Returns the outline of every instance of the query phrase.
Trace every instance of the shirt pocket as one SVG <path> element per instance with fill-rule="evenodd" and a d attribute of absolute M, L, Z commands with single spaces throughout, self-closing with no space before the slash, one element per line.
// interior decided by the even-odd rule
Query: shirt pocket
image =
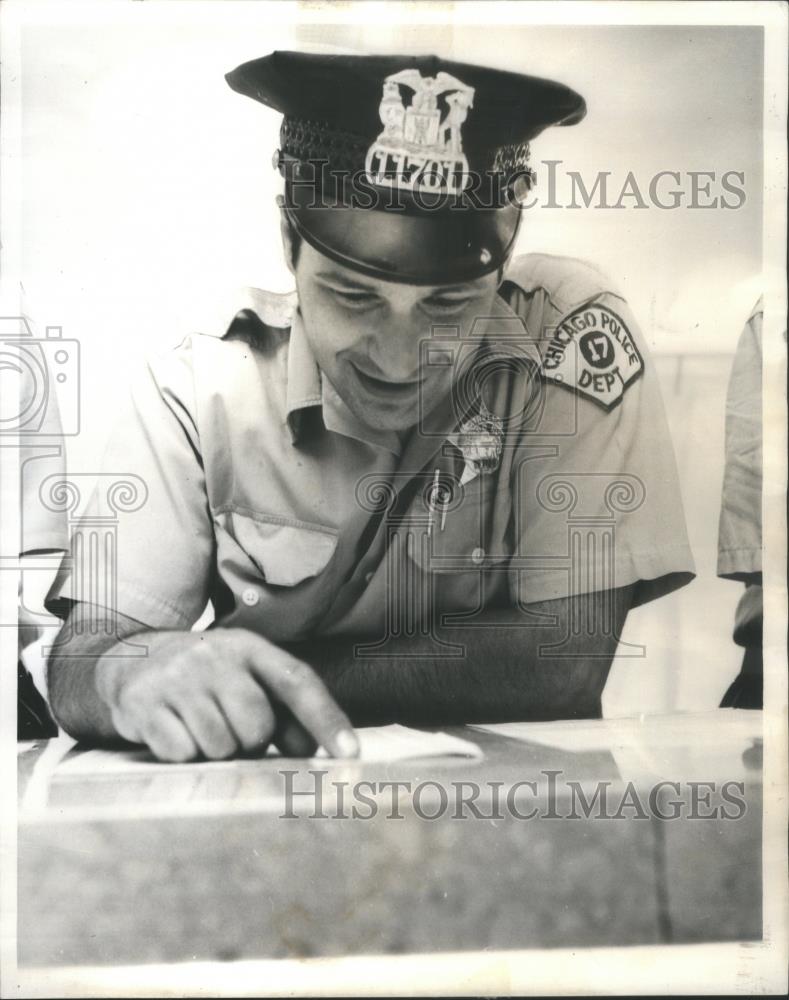
<path fill-rule="evenodd" d="M 219 515 L 220 522 L 228 533 L 245 553 L 267 583 L 274 586 L 293 587 L 320 574 L 331 561 L 338 545 L 338 531 L 330 527 L 280 516 L 235 508 L 225 508 Z"/>
<path fill-rule="evenodd" d="M 496 496 L 496 481 L 491 477 L 480 476 L 468 483 L 444 512 L 440 507 L 433 512 L 431 529 L 427 532 L 427 521 L 431 514 L 423 498 L 413 506 L 402 528 L 407 536 L 407 555 L 424 571 L 453 575 L 468 573 L 478 576 L 481 570 L 500 566 L 510 559 L 509 552 L 502 551 L 501 542 L 493 542 L 493 519 Z"/>

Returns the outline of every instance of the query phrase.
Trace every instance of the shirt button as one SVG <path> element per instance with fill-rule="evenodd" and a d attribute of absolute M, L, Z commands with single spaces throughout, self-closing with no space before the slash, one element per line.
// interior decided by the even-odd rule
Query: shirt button
<path fill-rule="evenodd" d="M 477 565 L 481 564 L 485 558 L 485 551 L 482 547 L 477 547 L 472 550 L 471 556 L 472 562 Z"/>
<path fill-rule="evenodd" d="M 368 585 L 369 584 L 373 578 L 374 574 L 373 572 L 368 572 L 365 576 L 365 581 Z"/>
<path fill-rule="evenodd" d="M 242 600 L 245 605 L 252 607 L 258 604 L 259 600 L 259 593 L 252 587 L 244 589 L 242 593 Z"/>

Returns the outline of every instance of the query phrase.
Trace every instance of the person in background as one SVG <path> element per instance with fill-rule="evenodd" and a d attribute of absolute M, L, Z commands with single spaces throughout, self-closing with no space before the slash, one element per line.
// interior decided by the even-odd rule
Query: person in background
<path fill-rule="evenodd" d="M 35 380 L 43 372 L 49 377 L 45 355 L 36 341 L 31 339 L 30 344 L 23 343 L 22 352 L 32 356 L 32 365 L 19 364 L 19 414 L 33 416 L 19 427 L 19 444 L 21 511 L 20 556 L 21 564 L 17 630 L 18 634 L 17 693 L 17 740 L 35 740 L 56 736 L 58 731 L 47 704 L 45 671 L 35 669 L 41 664 L 32 654 L 32 647 L 54 621 L 44 608 L 44 597 L 55 575 L 51 565 L 51 557 L 61 557 L 69 548 L 67 515 L 65 509 L 58 510 L 44 503 L 40 487 L 49 476 L 65 477 L 66 466 L 59 407 L 53 384 L 42 388 Z M 38 565 L 41 556 L 46 557 L 47 569 Z M 23 331 L 30 332 L 29 324 L 23 322 Z M 27 656 L 31 669 L 24 663 Z"/>
<path fill-rule="evenodd" d="M 745 650 L 740 672 L 725 693 L 720 707 L 760 709 L 763 703 L 763 658 L 762 641 L 763 621 L 761 504 L 762 496 L 762 328 L 763 306 L 761 298 L 754 308 L 740 336 L 731 372 L 726 401 L 726 455 L 718 538 L 718 576 L 743 582 L 746 587 L 736 608 L 733 638 Z"/>

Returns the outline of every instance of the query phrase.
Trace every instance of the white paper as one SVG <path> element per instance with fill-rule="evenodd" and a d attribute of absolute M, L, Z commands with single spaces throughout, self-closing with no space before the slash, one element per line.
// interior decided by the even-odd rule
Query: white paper
<path fill-rule="evenodd" d="M 363 763 L 374 762 L 390 763 L 402 760 L 450 756 L 483 757 L 482 751 L 472 742 L 441 732 L 427 732 L 399 725 L 363 728 L 356 730 L 361 752 L 358 760 Z M 243 759 L 172 764 L 155 760 L 145 748 L 124 750 L 92 749 L 74 753 L 64 758 L 57 767 L 57 775 L 82 776 L 102 776 L 108 774 L 152 773 L 158 770 L 172 770 L 176 768 L 209 769 L 236 767 L 259 767 L 262 759 Z M 270 748 L 263 760 L 281 756 L 275 748 Z M 328 754 L 321 748 L 313 759 L 328 759 Z"/>

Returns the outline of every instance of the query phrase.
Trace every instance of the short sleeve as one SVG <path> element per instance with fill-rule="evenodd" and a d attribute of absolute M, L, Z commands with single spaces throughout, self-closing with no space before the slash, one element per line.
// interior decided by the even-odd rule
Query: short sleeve
<path fill-rule="evenodd" d="M 609 590 L 633 584 L 635 606 L 682 587 L 693 578 L 695 569 L 689 545 L 677 469 L 656 372 L 629 309 L 620 297 L 605 293 L 596 297 L 594 303 L 615 314 L 623 329 L 618 336 L 637 349 L 642 368 L 629 374 L 618 399 L 609 392 L 597 400 L 591 392 L 579 392 L 549 379 L 542 383 L 540 403 L 520 439 L 512 469 L 514 556 L 510 572 L 511 596 L 522 604 Z M 572 337 L 561 348 L 570 351 Z M 582 387 L 586 380 L 579 376 L 575 381 Z M 603 391 L 611 383 L 600 381 Z M 565 371 L 569 363 L 563 355 Z"/>
<path fill-rule="evenodd" d="M 726 425 L 725 464 L 718 538 L 718 576 L 748 581 L 762 570 L 761 500 L 762 496 L 762 389 L 761 310 L 758 306 L 740 336 L 731 372 L 726 401 Z"/>
<path fill-rule="evenodd" d="M 176 351 L 148 363 L 134 380 L 127 398 L 121 405 L 80 530 L 73 532 L 70 575 L 49 597 L 50 605 L 63 598 L 108 606 L 152 628 L 188 628 L 199 618 L 208 601 L 214 546 L 213 529 L 208 507 L 195 412 L 191 346 L 188 338 Z"/>

